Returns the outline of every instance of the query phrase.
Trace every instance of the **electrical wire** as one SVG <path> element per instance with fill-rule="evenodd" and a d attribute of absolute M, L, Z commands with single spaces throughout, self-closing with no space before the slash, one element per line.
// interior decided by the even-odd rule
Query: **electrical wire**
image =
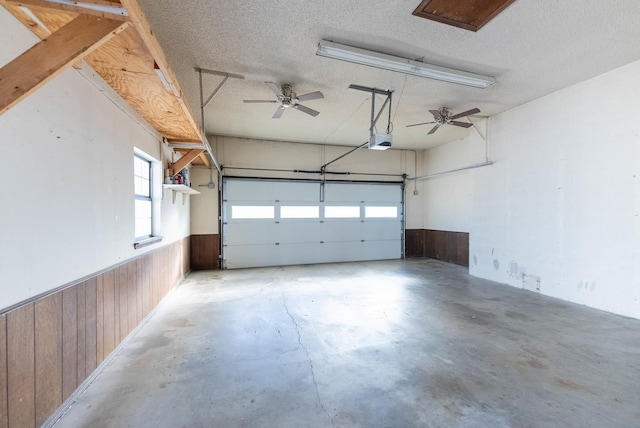
<path fill-rule="evenodd" d="M 325 142 L 338 130 L 348 121 L 359 112 L 359 111 L 362 107 L 370 98 L 366 97 L 353 113 L 342 122 L 331 132 L 325 137 L 323 141 Z"/>

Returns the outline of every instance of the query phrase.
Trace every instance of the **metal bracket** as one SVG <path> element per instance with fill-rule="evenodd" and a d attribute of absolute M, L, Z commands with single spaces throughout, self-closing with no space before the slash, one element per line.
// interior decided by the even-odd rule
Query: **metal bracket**
<path fill-rule="evenodd" d="M 388 114 L 387 133 L 390 133 L 391 129 L 391 105 L 393 90 L 387 89 L 388 90 L 383 90 L 376 88 L 372 88 L 354 84 L 350 84 L 349 89 L 353 89 L 372 93 L 371 101 L 372 99 L 371 111 L 370 136 L 374 136 L 374 129 L 377 122 L 386 107 L 388 106 Z M 375 94 L 386 95 L 386 99 L 376 116 L 375 111 Z"/>
<path fill-rule="evenodd" d="M 205 134 L 205 121 L 204 110 L 226 82 L 230 78 L 244 80 L 244 76 L 242 75 L 200 68 L 196 66 L 195 70 L 198 72 L 199 78 L 200 100 L 201 125 L 203 133 L 202 138 L 203 143 L 207 151 L 218 171 L 221 176 L 222 174 L 222 170 L 215 157 Z M 203 79 L 203 74 L 222 76 L 223 80 L 218 85 L 214 91 L 210 94 L 206 101 L 204 100 Z"/>
<path fill-rule="evenodd" d="M 242 75 L 206 69 L 198 68 L 197 66 L 196 71 L 198 71 L 200 80 L 201 96 L 201 100 L 202 110 L 207 107 L 212 100 L 229 78 L 233 78 L 243 80 L 246 78 Z M 202 79 L 202 74 L 214 75 L 223 77 L 223 79 L 205 101 L 203 101 Z"/>

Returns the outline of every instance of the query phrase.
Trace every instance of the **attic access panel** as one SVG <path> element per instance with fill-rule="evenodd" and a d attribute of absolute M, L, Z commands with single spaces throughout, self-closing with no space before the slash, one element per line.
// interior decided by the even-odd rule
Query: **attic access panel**
<path fill-rule="evenodd" d="M 414 10 L 413 15 L 476 32 L 515 1 L 516 0 L 460 0 L 456 1 L 446 0 L 423 0 L 418 7 Z"/>

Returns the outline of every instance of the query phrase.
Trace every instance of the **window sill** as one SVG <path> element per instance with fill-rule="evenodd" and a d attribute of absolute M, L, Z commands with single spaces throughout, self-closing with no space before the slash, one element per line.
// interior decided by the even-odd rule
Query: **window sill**
<path fill-rule="evenodd" d="M 145 247 L 156 243 L 162 241 L 163 237 L 159 236 L 153 236 L 153 237 L 142 239 L 137 241 L 133 243 L 134 249 L 137 249 Z"/>

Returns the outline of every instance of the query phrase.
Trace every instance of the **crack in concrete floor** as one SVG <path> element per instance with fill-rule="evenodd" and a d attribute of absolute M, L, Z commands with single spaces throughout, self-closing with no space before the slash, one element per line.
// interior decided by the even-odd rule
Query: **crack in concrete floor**
<path fill-rule="evenodd" d="M 305 352 L 307 356 L 310 368 L 310 370 L 318 402 L 322 409 L 326 414 L 332 426 L 332 427 L 336 428 L 334 422 L 330 414 L 327 410 L 320 396 L 318 384 L 316 379 L 315 372 L 312 359 L 308 349 L 302 342 L 301 335 L 301 328 L 290 311 L 288 307 L 286 298 L 283 293 L 282 297 L 283 299 L 283 305 L 287 314 L 290 318 L 295 327 L 297 334 L 298 342 L 300 346 Z"/>

